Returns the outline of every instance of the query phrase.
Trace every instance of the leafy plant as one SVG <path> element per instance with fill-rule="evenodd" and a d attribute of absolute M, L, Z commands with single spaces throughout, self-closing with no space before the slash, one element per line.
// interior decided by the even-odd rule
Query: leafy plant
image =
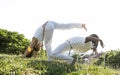
<path fill-rule="evenodd" d="M 105 64 L 105 66 L 109 66 L 115 68 L 120 68 L 120 51 L 118 50 L 116 50 L 112 51 L 114 50 L 110 51 L 105 54 L 99 58 L 100 59 L 96 61 L 95 64 L 98 65 Z"/>
<path fill-rule="evenodd" d="M 8 31 L 4 29 L 0 29 L 0 53 L 14 54 L 20 54 L 25 51 L 25 50 L 30 42 L 30 40 L 26 39 L 24 35 L 22 34 L 20 34 L 17 32 Z"/>

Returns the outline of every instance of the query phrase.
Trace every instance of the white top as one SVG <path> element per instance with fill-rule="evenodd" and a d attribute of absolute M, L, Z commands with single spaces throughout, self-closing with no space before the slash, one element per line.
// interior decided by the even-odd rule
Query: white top
<path fill-rule="evenodd" d="M 74 51 L 85 52 L 91 49 L 92 47 L 92 42 L 85 43 L 85 39 L 87 38 L 84 37 L 74 37 L 67 40 L 71 42 L 70 43 L 68 42 L 72 47 Z"/>

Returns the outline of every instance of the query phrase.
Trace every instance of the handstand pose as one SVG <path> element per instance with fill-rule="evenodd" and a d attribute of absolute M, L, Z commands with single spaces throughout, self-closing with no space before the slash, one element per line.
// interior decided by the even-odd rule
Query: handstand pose
<path fill-rule="evenodd" d="M 49 57 L 51 53 L 51 46 L 53 33 L 55 29 L 61 29 L 62 30 L 76 28 L 82 28 L 86 30 L 87 32 L 87 29 L 85 25 L 86 24 L 76 23 L 71 23 L 65 24 L 61 23 L 57 23 L 53 21 L 48 21 L 46 22 L 41 26 L 37 29 L 32 39 L 32 41 L 28 47 L 23 55 L 23 57 L 25 57 L 31 52 L 34 47 L 35 47 L 38 49 L 34 52 L 38 52 L 40 48 L 41 47 L 42 47 L 43 43 L 43 39 L 44 41 L 44 42 L 47 54 L 48 60 L 50 60 L 50 57 Z M 40 46 L 40 47 L 36 47 L 36 45 Z"/>

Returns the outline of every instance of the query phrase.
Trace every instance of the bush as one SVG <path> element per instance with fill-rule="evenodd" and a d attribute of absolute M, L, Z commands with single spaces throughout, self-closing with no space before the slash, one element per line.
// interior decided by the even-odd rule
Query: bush
<path fill-rule="evenodd" d="M 25 50 L 29 44 L 30 42 L 30 40 L 26 39 L 24 35 L 22 34 L 20 34 L 17 32 L 8 31 L 4 29 L 0 29 L 0 53 L 14 54 L 20 54 L 25 51 Z"/>
<path fill-rule="evenodd" d="M 109 66 L 115 68 L 120 68 L 120 51 L 116 50 L 117 51 L 113 50 L 115 51 L 110 51 L 106 53 L 106 54 L 99 58 L 100 59 L 96 61 L 95 64 L 100 65 L 103 63 L 107 66 Z"/>

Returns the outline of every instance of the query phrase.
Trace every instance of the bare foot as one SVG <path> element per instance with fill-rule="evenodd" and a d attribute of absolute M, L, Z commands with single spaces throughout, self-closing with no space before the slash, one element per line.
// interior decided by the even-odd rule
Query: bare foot
<path fill-rule="evenodd" d="M 82 27 L 87 31 L 86 25 L 84 24 L 82 24 Z"/>

